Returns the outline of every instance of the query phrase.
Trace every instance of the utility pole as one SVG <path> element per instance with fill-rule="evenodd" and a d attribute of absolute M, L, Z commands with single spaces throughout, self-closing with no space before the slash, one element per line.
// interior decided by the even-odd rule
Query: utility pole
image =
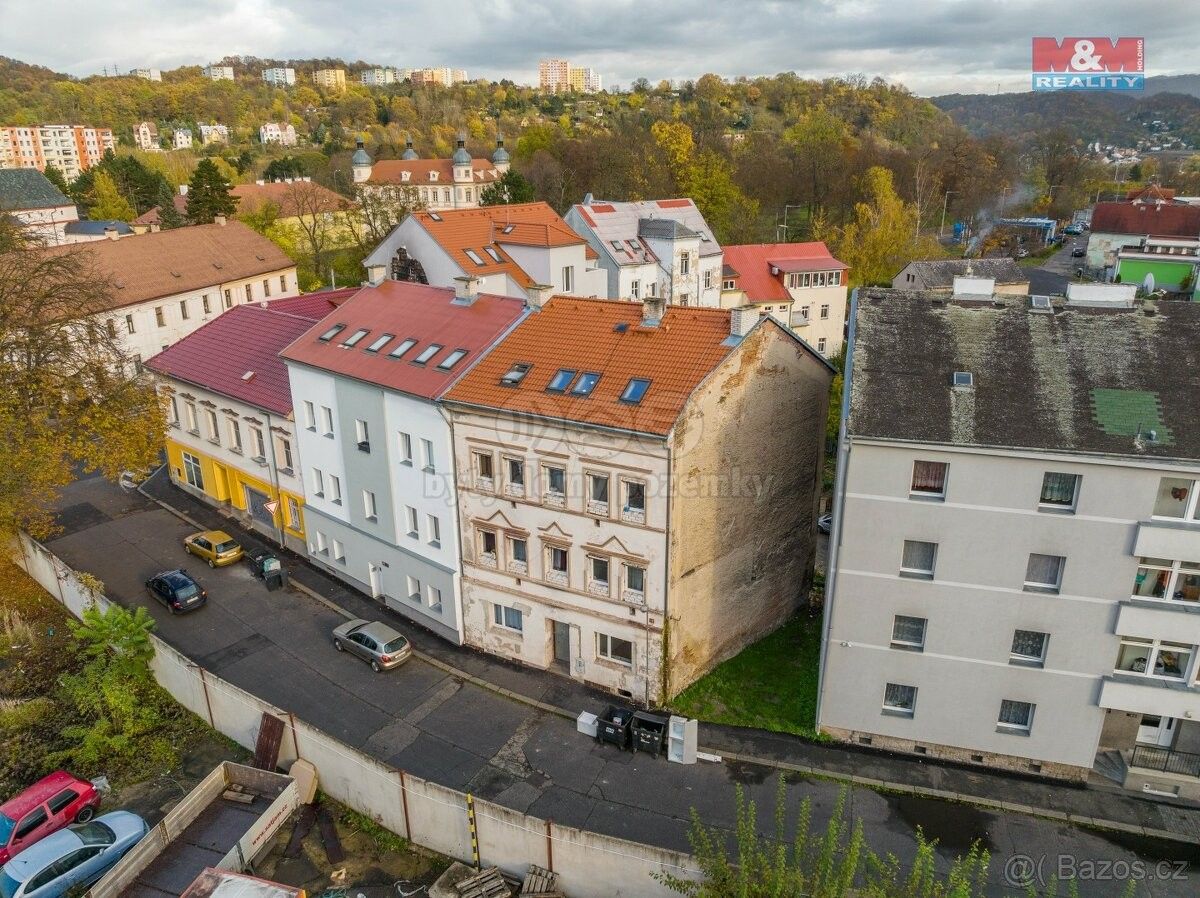
<path fill-rule="evenodd" d="M 945 193 L 942 213 L 938 236 L 941 238 L 944 233 L 944 228 L 948 205 L 948 199 L 949 195 L 959 193 L 956 191 L 947 190 Z"/>

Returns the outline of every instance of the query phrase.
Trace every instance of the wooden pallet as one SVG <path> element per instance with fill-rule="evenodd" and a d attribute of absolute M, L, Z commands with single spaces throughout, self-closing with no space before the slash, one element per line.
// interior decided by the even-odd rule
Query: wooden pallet
<path fill-rule="evenodd" d="M 561 895 L 557 888 L 558 874 L 534 864 L 531 864 L 524 880 L 520 894 L 524 898 L 545 898 L 549 896 Z"/>
<path fill-rule="evenodd" d="M 493 867 L 485 869 L 478 874 L 458 883 L 456 887 L 461 898 L 511 898 L 512 892 L 498 868 Z"/>

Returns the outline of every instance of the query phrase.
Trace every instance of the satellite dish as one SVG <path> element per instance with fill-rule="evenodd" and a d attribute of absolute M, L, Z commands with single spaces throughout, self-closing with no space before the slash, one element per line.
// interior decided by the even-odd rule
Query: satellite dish
<path fill-rule="evenodd" d="M 1155 289 L 1155 279 L 1153 273 L 1147 272 L 1143 280 L 1142 285 L 1144 292 L 1148 294 L 1153 293 Z"/>

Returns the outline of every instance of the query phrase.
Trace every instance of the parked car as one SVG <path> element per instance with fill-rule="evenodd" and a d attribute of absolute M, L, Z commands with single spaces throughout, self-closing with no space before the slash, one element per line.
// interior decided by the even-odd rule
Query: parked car
<path fill-rule="evenodd" d="M 150 595 L 168 607 L 173 614 L 196 610 L 207 602 L 207 592 L 183 569 L 162 572 L 147 580 L 145 584 Z"/>
<path fill-rule="evenodd" d="M 1077 246 L 1072 249 L 1071 254 L 1072 258 L 1080 258 L 1086 256 L 1086 249 L 1082 247 Z"/>
<path fill-rule="evenodd" d="M 99 879 L 149 831 L 147 825 L 141 817 L 126 811 L 115 811 L 101 816 L 87 823 L 74 825 L 49 836 L 5 864 L 0 870 L 0 898 L 60 898 L 73 889 L 90 885 Z"/>
<path fill-rule="evenodd" d="M 827 513 L 819 516 L 817 523 L 817 527 L 820 532 L 824 534 L 830 534 L 832 525 L 832 513 Z"/>
<path fill-rule="evenodd" d="M 402 634 L 380 622 L 371 622 L 361 619 L 353 619 L 333 629 L 333 646 L 339 651 L 349 651 L 368 661 L 375 672 L 396 667 L 408 660 L 412 654 L 411 644 Z"/>
<path fill-rule="evenodd" d="M 0 864 L 5 863 L 22 850 L 74 822 L 83 823 L 92 818 L 100 804 L 101 796 L 92 783 L 80 779 L 61 769 L 41 779 L 19 794 L 0 805 Z"/>
<path fill-rule="evenodd" d="M 243 558 L 243 547 L 224 531 L 210 530 L 190 535 L 184 539 L 184 548 L 186 552 L 206 561 L 210 568 L 236 563 Z"/>

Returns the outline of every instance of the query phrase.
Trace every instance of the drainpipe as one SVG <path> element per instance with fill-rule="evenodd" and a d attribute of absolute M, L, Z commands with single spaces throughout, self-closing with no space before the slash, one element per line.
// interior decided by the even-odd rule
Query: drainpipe
<path fill-rule="evenodd" d="M 463 536 L 457 490 L 457 462 L 453 418 L 440 402 L 435 402 L 434 406 L 446 424 L 449 437 L 449 462 L 448 466 L 449 488 L 452 492 L 452 501 L 448 503 L 451 514 L 450 524 L 455 540 L 454 578 L 458 594 L 450 596 L 455 606 L 456 627 L 460 646 L 465 644 L 465 623 L 463 619 L 466 604 L 462 599 L 463 586 L 462 582 L 464 565 Z M 496 548 L 499 555 L 500 546 Z"/>
<path fill-rule="evenodd" d="M 266 420 L 266 441 L 265 450 L 273 488 L 277 505 L 278 521 L 282 522 L 284 518 L 283 498 L 280 489 L 276 463 L 271 414 L 264 409 Z M 279 544 L 282 549 L 286 549 L 285 536 L 281 523 L 278 523 L 275 528 Z"/>
<path fill-rule="evenodd" d="M 667 441 L 667 497 L 665 523 L 665 573 L 663 587 L 663 618 L 662 625 L 664 633 L 669 637 L 671 630 L 668 598 L 671 575 L 672 554 L 671 549 L 671 501 L 673 489 L 672 473 L 673 467 L 673 432 L 672 438 Z M 667 651 L 669 647 L 664 638 L 661 642 L 663 648 L 660 677 L 665 687 L 662 696 L 664 706 L 669 699 L 667 693 L 670 682 L 669 659 Z M 649 607 L 647 604 L 646 621 L 647 646 L 650 638 Z M 646 697 L 649 708 L 649 680 L 647 676 Z"/>
<path fill-rule="evenodd" d="M 829 537 L 829 554 L 827 562 L 818 686 L 815 713 L 816 728 L 820 729 L 822 702 L 831 625 L 833 598 L 836 591 L 837 570 L 841 529 L 845 500 L 845 488 L 850 452 L 850 441 L 847 430 L 856 330 L 856 316 L 859 288 L 852 290 L 849 325 L 844 363 L 844 378 L 837 452 L 837 466 L 832 507 L 833 523 Z"/>

